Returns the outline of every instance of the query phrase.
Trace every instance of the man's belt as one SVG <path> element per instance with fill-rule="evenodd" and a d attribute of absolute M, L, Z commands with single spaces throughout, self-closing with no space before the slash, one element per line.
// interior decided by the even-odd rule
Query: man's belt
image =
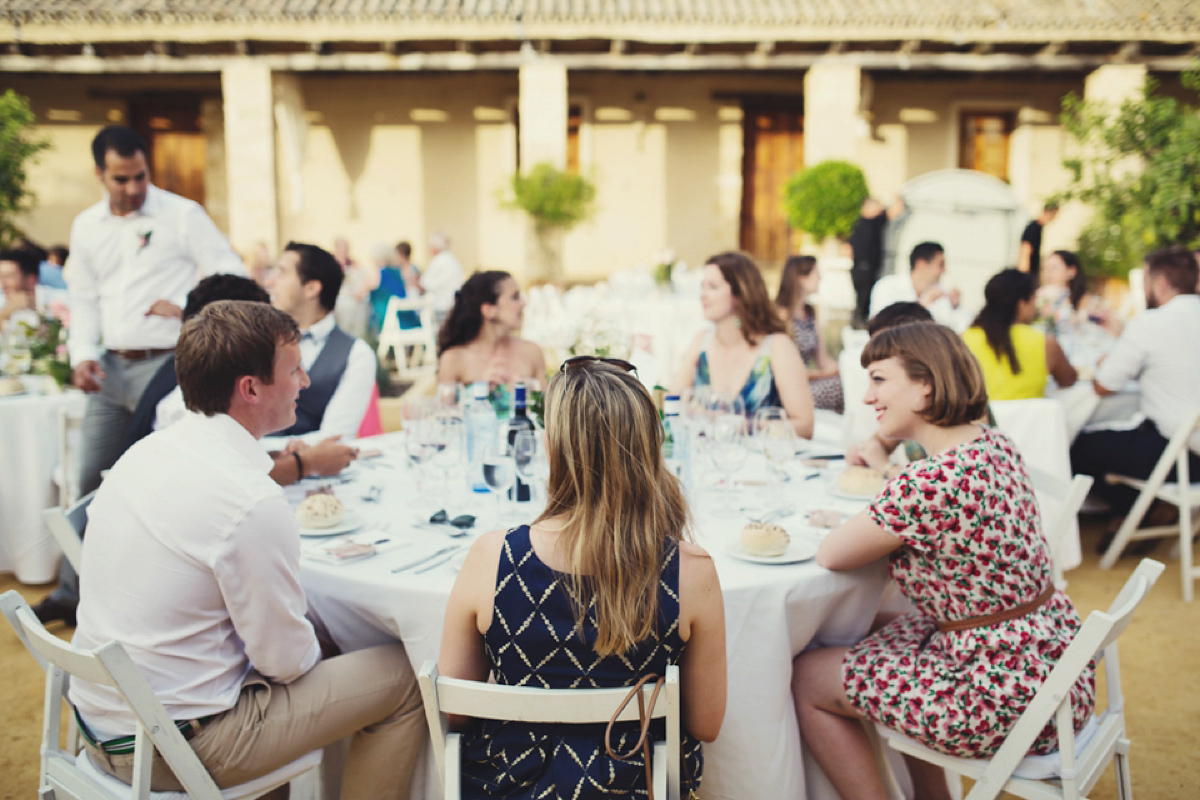
<path fill-rule="evenodd" d="M 139 361 L 158 356 L 168 354 L 173 352 L 175 348 L 153 348 L 151 349 L 110 349 L 109 352 L 127 361 Z"/>
<path fill-rule="evenodd" d="M 78 710 L 73 708 L 80 734 L 89 745 L 109 755 L 126 755 L 134 752 L 135 736 L 127 736 L 119 737 L 102 742 L 97 740 L 79 714 Z M 220 715 L 211 715 L 201 718 L 174 722 L 176 726 L 185 739 L 190 741 L 202 728 L 215 719 Z"/>

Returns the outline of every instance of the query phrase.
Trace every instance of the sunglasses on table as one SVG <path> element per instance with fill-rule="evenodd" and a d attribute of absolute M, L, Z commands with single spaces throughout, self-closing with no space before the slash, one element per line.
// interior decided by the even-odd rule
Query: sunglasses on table
<path fill-rule="evenodd" d="M 627 372 L 631 372 L 637 375 L 637 367 L 630 362 L 625 360 L 616 358 L 600 357 L 588 355 L 583 355 L 570 358 L 561 363 L 560 372 L 565 372 L 568 370 L 581 367 L 588 364 L 600 362 L 613 365 Z"/>

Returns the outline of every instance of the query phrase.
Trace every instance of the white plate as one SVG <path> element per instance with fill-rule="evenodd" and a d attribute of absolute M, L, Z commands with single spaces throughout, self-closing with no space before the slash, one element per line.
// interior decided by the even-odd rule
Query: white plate
<path fill-rule="evenodd" d="M 846 492 L 838 488 L 836 485 L 831 484 L 826 487 L 826 491 L 831 495 L 837 498 L 862 502 L 869 502 L 874 500 L 879 494 L 857 494 Z"/>
<path fill-rule="evenodd" d="M 731 542 L 726 549 L 731 556 L 744 561 L 761 564 L 788 564 L 802 562 L 813 558 L 817 552 L 818 546 L 815 542 L 793 536 L 786 551 L 781 556 L 760 556 L 751 554 L 745 551 L 739 541 Z"/>
<path fill-rule="evenodd" d="M 363 527 L 364 522 L 358 515 L 351 511 L 346 511 L 342 521 L 339 525 L 327 528 L 310 528 L 302 526 L 298 528 L 300 537 L 311 538 L 324 537 L 348 533 Z"/>

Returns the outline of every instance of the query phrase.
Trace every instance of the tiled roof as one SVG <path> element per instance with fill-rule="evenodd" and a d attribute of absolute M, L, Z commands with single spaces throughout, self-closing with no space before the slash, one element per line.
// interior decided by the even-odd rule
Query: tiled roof
<path fill-rule="evenodd" d="M 26 24 L 85 22 L 100 24 L 138 23 L 165 24 L 205 21 L 232 24 L 251 22 L 330 22 L 409 21 L 456 23 L 559 23 L 589 26 L 617 25 L 760 26 L 852 30 L 856 28 L 953 31 L 1010 30 L 1016 35 L 1033 31 L 1071 33 L 1125 30 L 1142 34 L 1200 32 L 1200 3 L 1195 0 L 0 0 L 0 17 Z"/>

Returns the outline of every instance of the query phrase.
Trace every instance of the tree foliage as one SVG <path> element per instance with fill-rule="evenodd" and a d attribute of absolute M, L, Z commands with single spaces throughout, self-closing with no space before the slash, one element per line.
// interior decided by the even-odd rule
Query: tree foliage
<path fill-rule="evenodd" d="M 789 179 L 784 192 L 784 204 L 790 226 L 808 233 L 818 240 L 830 237 L 846 238 L 851 232 L 860 214 L 861 207 L 868 194 L 868 188 L 863 172 L 858 166 L 844 161 L 828 160 L 799 172 Z"/>
<path fill-rule="evenodd" d="M 526 173 L 515 173 L 510 180 L 511 196 L 506 204 L 523 211 L 531 217 L 540 233 L 554 228 L 567 230 L 588 218 L 592 212 L 596 190 L 594 184 L 584 176 L 561 170 L 549 163 L 544 162 L 536 165 Z"/>
<path fill-rule="evenodd" d="M 10 89 L 0 95 L 0 245 L 7 246 L 13 243 L 21 234 L 15 223 L 15 218 L 30 208 L 34 199 L 32 191 L 27 186 L 27 166 L 39 152 L 49 147 L 49 142 L 35 134 L 35 117 L 25 98 Z"/>
<path fill-rule="evenodd" d="M 1077 199 L 1090 205 L 1095 213 L 1080 235 L 1078 250 L 1085 268 L 1092 274 L 1125 278 L 1131 268 L 1139 266 L 1147 252 L 1177 243 L 1195 248 L 1200 244 L 1200 114 L 1196 108 L 1169 97 L 1155 95 L 1156 82 L 1148 78 L 1142 95 L 1124 101 L 1115 110 L 1110 105 L 1069 95 L 1064 101 L 1062 118 L 1064 127 L 1073 140 L 1075 153 L 1063 162 L 1072 179 L 1060 199 Z M 1184 83 L 1191 89 L 1200 91 L 1200 76 L 1194 71 L 1185 74 Z"/>

